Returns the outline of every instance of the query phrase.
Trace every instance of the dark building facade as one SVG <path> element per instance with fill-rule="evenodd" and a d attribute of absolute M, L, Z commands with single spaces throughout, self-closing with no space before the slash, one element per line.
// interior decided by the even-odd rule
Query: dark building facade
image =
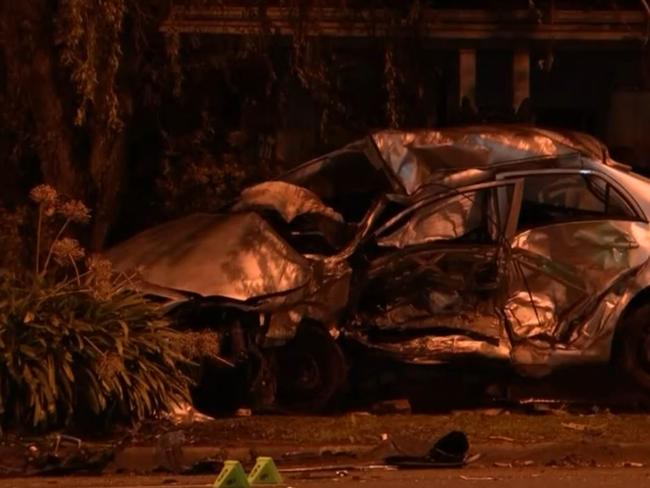
<path fill-rule="evenodd" d="M 265 35 L 280 44 L 298 35 L 323 39 L 347 61 L 340 70 L 343 88 L 349 93 L 346 104 L 367 116 L 366 124 L 348 124 L 360 130 L 383 124 L 381 117 L 372 114 L 385 108 L 386 48 L 397 44 L 404 52 L 417 45 L 417 58 L 409 60 L 409 70 L 417 72 L 417 83 L 402 82 L 400 98 L 404 114 L 401 125 L 431 126 L 484 121 L 510 122 L 518 121 L 583 130 L 606 140 L 617 158 L 642 168 L 650 166 L 650 138 L 645 136 L 650 126 L 650 74 L 647 42 L 650 31 L 650 9 L 646 0 L 615 1 L 573 0 L 366 2 L 352 0 L 328 2 L 309 7 L 300 2 L 264 2 L 263 6 L 250 7 L 238 2 L 178 2 L 163 26 L 164 32 L 186 36 L 231 38 Z M 318 110 L 296 91 L 289 103 L 275 138 L 279 157 L 292 163 L 311 154 L 316 139 Z"/>

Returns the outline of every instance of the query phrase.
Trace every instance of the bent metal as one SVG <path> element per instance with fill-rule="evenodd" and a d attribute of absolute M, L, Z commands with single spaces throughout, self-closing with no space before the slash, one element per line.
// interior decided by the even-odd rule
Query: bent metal
<path fill-rule="evenodd" d="M 520 126 L 492 125 L 417 131 L 381 131 L 304 164 L 277 179 L 246 188 L 232 205 L 217 214 L 194 214 L 148 230 L 114 247 L 106 254 L 120 272 L 140 269 L 138 288 L 159 300 L 180 328 L 217 330 L 222 337 L 220 362 L 207 360 L 197 396 L 208 395 L 225 364 L 244 370 L 250 394 L 256 401 L 296 408 L 320 408 L 332 400 L 345 380 L 347 345 L 352 344 L 407 363 L 433 364 L 485 359 L 507 363 L 520 374 L 539 377 L 570 365 L 609 362 L 615 352 L 625 369 L 641 384 L 650 387 L 650 362 L 645 345 L 650 339 L 640 321 L 649 308 L 650 262 L 650 182 L 610 158 L 604 145 L 587 135 Z"/>

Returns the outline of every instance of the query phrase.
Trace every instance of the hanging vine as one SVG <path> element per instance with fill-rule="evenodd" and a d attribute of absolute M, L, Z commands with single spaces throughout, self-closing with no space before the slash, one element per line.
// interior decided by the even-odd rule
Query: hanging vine
<path fill-rule="evenodd" d="M 391 11 L 389 18 L 385 19 L 388 26 L 384 55 L 384 77 L 387 96 L 385 113 L 388 125 L 392 128 L 398 128 L 402 125 L 405 114 L 405 110 L 402 90 L 407 81 L 407 74 L 406 52 L 413 53 L 415 46 L 413 42 L 417 39 L 421 20 L 422 8 L 420 0 L 413 0 L 401 16 L 399 11 Z"/>
<path fill-rule="evenodd" d="M 80 127 L 87 122 L 90 109 L 110 129 L 117 131 L 123 128 L 118 97 L 114 89 L 122 55 L 121 38 L 126 8 L 126 0 L 60 0 L 56 17 L 57 36 L 56 40 L 60 50 L 60 58 L 63 65 L 70 69 L 70 77 L 79 99 L 75 115 L 75 124 Z"/>
<path fill-rule="evenodd" d="M 388 42 L 385 49 L 384 62 L 384 74 L 386 85 L 387 96 L 386 105 L 386 113 L 388 124 L 390 128 L 400 128 L 399 90 L 398 84 L 400 80 L 400 74 L 396 65 L 395 45 L 391 42 Z"/>
<path fill-rule="evenodd" d="M 289 16 L 292 32 L 291 57 L 291 69 L 302 85 L 321 107 L 320 132 L 321 138 L 326 139 L 328 126 L 333 115 L 345 115 L 346 110 L 339 93 L 337 73 L 334 63 L 334 54 L 332 48 L 324 39 L 320 32 L 315 31 L 315 24 L 309 21 L 313 15 L 318 15 L 318 9 L 323 7 L 318 0 L 311 3 L 292 0 L 289 7 Z"/>
<path fill-rule="evenodd" d="M 180 97 L 182 92 L 183 74 L 180 57 L 181 41 L 180 35 L 177 33 L 170 33 L 165 36 L 165 48 L 169 68 L 172 79 L 172 92 L 175 97 Z"/>

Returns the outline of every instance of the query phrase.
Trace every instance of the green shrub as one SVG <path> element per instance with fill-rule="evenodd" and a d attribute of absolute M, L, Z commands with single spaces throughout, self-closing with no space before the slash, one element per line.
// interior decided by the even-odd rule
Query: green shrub
<path fill-rule="evenodd" d="M 130 277 L 113 274 L 107 261 L 94 257 L 84 260 L 85 252 L 74 239 L 63 237 L 63 232 L 51 233 L 55 236 L 49 246 L 41 246 L 43 221 L 55 215 L 44 202 L 39 202 L 36 263 L 33 270 L 0 270 L 0 418 L 3 424 L 21 427 L 51 428 L 82 420 L 119 417 L 133 422 L 188 400 L 189 379 L 184 372 L 188 363 L 180 351 L 181 333 L 172 329 L 155 305 L 139 294 L 128 289 Z M 74 205 L 64 206 L 59 202 L 56 207 L 72 213 Z M 64 221 L 63 229 L 73 220 L 71 213 Z M 86 215 L 79 206 L 75 202 L 77 215 Z"/>
<path fill-rule="evenodd" d="M 159 315 L 154 307 L 139 295 L 119 289 L 108 299 L 99 299 L 92 291 L 78 287 L 75 282 L 28 284 L 9 273 L 0 277 L 0 415 L 18 425 L 57 425 L 74 419 L 76 415 L 101 415 L 112 410 L 133 420 L 138 420 L 153 413 L 170 408 L 174 403 L 187 400 L 187 379 L 182 372 L 183 358 L 177 350 L 178 334 Z"/>

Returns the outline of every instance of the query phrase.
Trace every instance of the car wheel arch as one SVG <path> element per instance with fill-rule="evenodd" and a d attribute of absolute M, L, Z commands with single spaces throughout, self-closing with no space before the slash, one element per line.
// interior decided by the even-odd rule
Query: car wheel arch
<path fill-rule="evenodd" d="M 650 304 L 650 284 L 638 290 L 625 306 L 617 321 L 611 346 L 611 352 L 610 357 L 612 362 L 616 362 L 620 357 L 623 340 L 624 335 L 626 331 L 626 326 L 627 320 L 633 312 L 646 305 Z"/>

